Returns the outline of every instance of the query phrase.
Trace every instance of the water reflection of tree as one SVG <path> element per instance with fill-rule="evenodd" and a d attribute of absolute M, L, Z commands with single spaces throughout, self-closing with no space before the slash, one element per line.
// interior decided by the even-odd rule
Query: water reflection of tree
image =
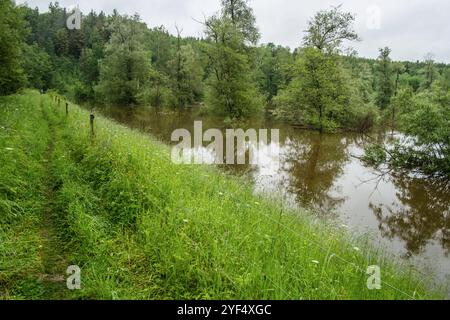
<path fill-rule="evenodd" d="M 445 251 L 446 256 L 450 251 L 450 191 L 447 187 L 436 185 L 422 179 L 402 177 L 394 177 L 393 181 L 398 191 L 396 195 L 400 202 L 400 205 L 375 205 L 371 202 L 370 207 L 373 211 L 379 222 L 379 228 L 383 235 L 390 238 L 397 237 L 403 240 L 409 255 L 420 253 L 428 243 L 434 240 L 438 242 Z"/>
<path fill-rule="evenodd" d="M 344 163 L 348 161 L 349 157 L 347 150 L 350 140 L 339 135 L 323 135 L 313 132 L 303 132 L 286 140 L 285 149 L 283 153 L 283 169 L 289 173 L 289 181 L 286 181 L 289 192 L 296 194 L 298 202 L 304 206 L 311 206 L 316 208 L 320 208 L 322 212 L 333 212 L 346 198 L 332 197 L 330 194 L 335 181 L 343 172 Z"/>

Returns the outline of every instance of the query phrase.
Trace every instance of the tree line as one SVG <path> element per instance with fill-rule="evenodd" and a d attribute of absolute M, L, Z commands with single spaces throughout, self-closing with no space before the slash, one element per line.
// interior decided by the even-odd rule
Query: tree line
<path fill-rule="evenodd" d="M 388 126 L 399 129 L 414 137 L 419 148 L 397 150 L 408 166 L 422 166 L 427 154 L 420 150 L 432 152 L 436 161 L 429 165 L 434 172 L 437 161 L 448 170 L 450 102 L 450 65 L 435 62 L 432 55 L 427 55 L 423 61 L 403 62 L 392 61 L 390 48 L 381 48 L 377 59 L 360 58 L 353 50 L 344 48 L 349 42 L 361 40 L 353 27 L 355 16 L 342 10 L 340 6 L 317 12 L 310 20 L 302 41 L 299 34 L 299 47 L 294 49 L 273 44 L 259 44 L 260 35 L 253 10 L 247 0 L 222 0 L 220 11 L 201 22 L 205 34 L 202 38 L 184 37 L 182 28 L 177 26 L 177 34 L 171 35 L 164 26 L 150 28 L 137 16 L 120 15 L 116 10 L 111 14 L 91 12 L 82 15 L 81 30 L 67 30 L 65 21 L 72 14 L 56 2 L 50 3 L 48 12 L 41 13 L 38 9 L 15 5 L 12 0 L 0 0 L 0 41 L 0 95 L 9 94 L 23 87 L 37 88 L 44 91 L 54 89 L 79 102 L 122 105 L 149 105 L 155 107 L 181 108 L 200 103 L 205 111 L 222 115 L 226 119 L 237 119 L 266 114 L 303 127 L 322 131 L 351 130 L 366 131 L 377 125 Z M 387 158 L 379 149 L 370 153 L 372 159 Z"/>

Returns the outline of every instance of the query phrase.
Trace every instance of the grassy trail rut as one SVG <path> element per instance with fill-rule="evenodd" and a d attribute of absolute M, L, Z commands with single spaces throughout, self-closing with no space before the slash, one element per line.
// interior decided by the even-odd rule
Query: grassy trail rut
<path fill-rule="evenodd" d="M 58 219 L 58 213 L 55 208 L 55 188 L 56 188 L 51 170 L 51 162 L 54 146 L 53 142 L 54 136 L 54 130 L 48 119 L 43 109 L 44 117 L 48 123 L 50 136 L 47 149 L 42 159 L 44 170 L 44 183 L 42 187 L 43 195 L 45 199 L 45 206 L 42 213 L 40 229 L 40 236 L 43 244 L 40 247 L 40 255 L 43 271 L 40 277 L 44 286 L 44 299 L 65 299 L 68 291 L 66 284 L 66 270 L 68 266 L 67 257 L 65 250 L 65 245 L 58 235 L 56 220 Z"/>

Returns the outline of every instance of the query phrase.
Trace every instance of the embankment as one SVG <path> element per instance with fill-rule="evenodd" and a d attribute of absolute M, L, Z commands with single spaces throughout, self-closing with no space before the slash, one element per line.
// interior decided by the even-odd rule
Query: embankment
<path fill-rule="evenodd" d="M 99 116 L 95 119 L 95 138 L 90 136 L 89 113 L 70 103 L 68 117 L 62 102 L 60 106 L 49 96 L 30 91 L 19 95 L 0 98 L 0 297 L 8 299 L 32 298 L 133 299 L 422 299 L 442 297 L 428 289 L 414 273 L 361 242 L 357 245 L 349 234 L 337 227 L 327 225 L 304 212 L 293 212 L 253 194 L 252 185 L 212 167 L 175 165 L 171 162 L 169 148 L 146 135 L 131 130 Z M 82 290 L 68 291 L 64 279 L 68 265 L 78 265 L 81 269 Z M 368 290 L 366 269 L 370 265 L 381 266 L 381 290 Z"/>

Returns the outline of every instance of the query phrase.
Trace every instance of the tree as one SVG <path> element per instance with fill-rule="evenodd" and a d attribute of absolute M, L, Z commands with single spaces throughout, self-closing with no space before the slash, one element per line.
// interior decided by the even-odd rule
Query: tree
<path fill-rule="evenodd" d="M 374 78 L 373 73 L 371 67 L 368 63 L 362 62 L 357 65 L 352 71 L 352 78 L 355 79 L 356 85 L 354 86 L 360 95 L 363 103 L 372 103 L 374 99 L 374 91 L 373 86 Z"/>
<path fill-rule="evenodd" d="M 161 27 L 156 27 L 147 32 L 145 40 L 145 45 L 147 50 L 151 51 L 152 55 L 152 65 L 160 72 L 164 72 L 167 76 L 171 71 L 169 63 L 174 57 L 174 51 L 171 36 L 164 26 L 159 26 Z"/>
<path fill-rule="evenodd" d="M 308 23 L 308 27 L 306 31 L 306 34 L 303 39 L 303 42 L 306 47 L 315 47 L 323 52 L 332 53 L 339 50 L 344 40 L 354 41 L 358 41 L 360 40 L 353 28 L 353 24 L 355 20 L 355 16 L 353 14 L 341 11 L 341 5 L 328 10 L 319 11 Z"/>
<path fill-rule="evenodd" d="M 0 95 L 6 95 L 14 92 L 24 84 L 25 80 L 24 72 L 21 61 L 22 57 L 22 47 L 26 32 L 23 17 L 21 11 L 15 5 L 13 1 L 9 0 L 2 0 L 0 3 Z"/>
<path fill-rule="evenodd" d="M 393 63 L 392 70 L 393 68 L 393 72 L 395 75 L 395 80 L 393 92 L 393 98 L 391 101 L 390 105 L 391 111 L 391 120 L 392 130 L 394 130 L 396 122 L 396 120 L 398 109 L 397 107 L 399 103 L 402 104 L 402 101 L 404 101 L 403 97 L 399 97 L 401 98 L 396 100 L 399 89 L 400 78 L 401 74 L 405 71 L 405 66 L 400 62 L 395 62 L 397 63 Z M 395 102 L 393 101 L 395 98 Z"/>
<path fill-rule="evenodd" d="M 111 38 L 105 49 L 105 57 L 100 63 L 100 80 L 96 90 L 103 100 L 111 103 L 127 105 L 138 103 L 138 96 L 147 83 L 151 67 L 150 61 L 151 56 L 149 51 L 144 50 L 142 43 L 145 31 L 145 27 L 137 16 L 130 18 L 126 16 L 116 16 L 113 20 L 111 26 Z"/>
<path fill-rule="evenodd" d="M 249 65 L 248 57 L 245 52 L 244 36 L 236 27 L 230 18 L 213 16 L 206 23 L 207 28 L 206 33 L 210 43 L 205 47 L 205 52 L 208 56 L 212 71 L 208 81 L 207 101 L 209 105 L 214 111 L 232 118 L 241 118 L 258 113 L 262 108 L 262 97 L 257 90 L 255 81 L 252 77 Z"/>
<path fill-rule="evenodd" d="M 80 80 L 82 84 L 80 91 L 75 93 L 76 98 L 81 101 L 95 98 L 95 94 L 94 89 L 98 83 L 100 74 L 99 66 L 99 62 L 103 57 L 97 55 L 95 50 L 90 48 L 84 48 L 81 53 L 80 59 L 79 60 Z"/>
<path fill-rule="evenodd" d="M 394 168 L 399 169 L 403 169 L 440 178 L 448 183 L 450 176 L 450 109 L 448 105 L 442 106 L 435 99 L 431 91 L 423 91 L 413 96 L 411 91 L 405 91 L 400 91 L 398 96 L 393 99 L 393 103 L 399 104 L 401 110 L 398 123 L 400 128 L 405 135 L 403 141 L 396 140 L 394 144 L 388 147 L 376 144 L 367 148 L 365 157 L 368 162 L 377 165 L 385 163 Z M 380 154 L 376 157 L 372 157 L 373 154 Z"/>
<path fill-rule="evenodd" d="M 61 28 L 56 32 L 55 37 L 55 51 L 58 56 L 67 56 L 69 53 L 69 43 L 70 43 L 68 30 L 65 28 Z"/>
<path fill-rule="evenodd" d="M 331 130 L 339 126 L 341 121 L 343 112 L 348 100 L 348 92 L 344 82 L 342 71 L 335 58 L 325 54 L 317 48 L 306 48 L 298 60 L 296 66 L 296 75 L 286 89 L 282 90 L 274 100 L 278 107 L 277 114 L 282 117 L 286 117 L 297 122 L 311 126 L 318 129 L 322 132 L 327 130 Z"/>
<path fill-rule="evenodd" d="M 425 58 L 425 64 L 424 73 L 425 77 L 424 88 L 426 89 L 430 89 L 434 81 L 436 80 L 437 76 L 437 72 L 434 61 L 434 56 L 432 53 L 428 53 Z"/>
<path fill-rule="evenodd" d="M 230 19 L 233 24 L 242 34 L 244 40 L 251 44 L 255 44 L 259 41 L 260 36 L 259 32 L 256 26 L 256 19 L 254 15 L 253 10 L 249 5 L 247 0 L 221 0 L 222 10 L 222 16 Z"/>
<path fill-rule="evenodd" d="M 208 90 L 206 96 L 208 104 L 213 110 L 232 118 L 240 118 L 259 113 L 263 106 L 263 98 L 257 88 L 254 70 L 250 67 L 253 61 L 249 44 L 256 44 L 259 38 L 259 33 L 256 27 L 253 11 L 245 0 L 221 0 L 222 7 L 221 14 L 213 16 L 205 22 L 207 39 L 209 43 L 204 50 L 209 59 L 210 76 L 208 78 Z"/>
<path fill-rule="evenodd" d="M 403 89 L 398 90 L 393 98 L 392 98 L 390 106 L 391 112 L 391 123 L 393 131 L 396 126 L 397 118 L 403 114 L 410 110 L 412 104 L 413 94 L 412 89 L 408 87 Z"/>
<path fill-rule="evenodd" d="M 380 54 L 378 58 L 377 70 L 378 76 L 378 89 L 377 104 L 381 109 L 385 109 L 389 106 L 391 98 L 393 94 L 393 87 L 392 78 L 393 72 L 391 60 L 389 56 L 392 50 L 387 47 L 380 49 Z"/>
<path fill-rule="evenodd" d="M 443 72 L 442 76 L 438 78 L 438 80 L 433 83 L 432 88 L 433 96 L 435 101 L 443 108 L 450 108 L 450 67 L 445 68 Z"/>
<path fill-rule="evenodd" d="M 78 101 L 95 100 L 95 92 L 94 88 L 98 84 L 100 75 L 99 63 L 104 57 L 104 51 L 106 43 L 109 41 L 110 33 L 107 27 L 107 19 L 103 13 L 97 14 L 92 11 L 83 18 L 81 33 L 83 36 L 82 47 L 79 59 L 78 58 L 80 75 L 79 74 L 80 84 L 74 95 Z"/>
<path fill-rule="evenodd" d="M 204 73 L 203 68 L 200 63 L 200 60 L 197 53 L 190 44 L 185 45 L 181 45 L 178 47 L 175 59 L 170 62 L 173 71 L 172 76 L 174 80 L 173 90 L 179 107 L 183 107 L 193 103 L 201 97 L 202 91 L 202 82 Z"/>
<path fill-rule="evenodd" d="M 373 77 L 371 68 L 366 62 L 362 61 L 348 64 L 348 60 L 342 57 L 338 59 L 340 65 L 342 82 L 346 91 L 343 110 L 339 119 L 340 126 L 346 129 L 355 130 L 362 132 L 369 130 L 375 125 L 378 119 L 379 111 L 374 102 Z"/>
<path fill-rule="evenodd" d="M 395 62 L 392 67 L 393 71 L 394 75 L 395 73 L 394 93 L 393 91 L 394 96 L 396 95 L 399 88 L 400 81 L 400 77 L 405 71 L 405 67 L 403 63 L 399 62 Z"/>
<path fill-rule="evenodd" d="M 166 74 L 155 69 L 151 68 L 147 76 L 148 78 L 148 82 L 146 86 L 142 88 L 141 92 L 138 95 L 138 100 L 141 104 L 150 105 L 156 107 L 171 107 L 175 106 L 177 102 L 175 97 L 170 87 L 171 83 L 170 78 Z"/>
<path fill-rule="evenodd" d="M 292 66 L 294 61 L 288 47 L 286 48 L 280 46 L 276 46 L 272 43 L 269 43 L 258 48 L 259 55 L 257 64 L 258 76 L 257 74 L 259 86 L 262 92 L 264 92 L 269 102 L 276 96 L 281 88 L 285 87 L 290 79 L 289 70 Z"/>
<path fill-rule="evenodd" d="M 344 70 L 339 55 L 343 40 L 356 41 L 360 39 L 353 29 L 354 15 L 341 11 L 341 5 L 330 10 L 319 11 L 309 23 L 303 41 L 305 48 L 302 52 L 297 50 L 293 54 L 299 56 L 297 66 L 294 70 L 294 77 L 292 81 L 279 95 L 275 100 L 278 108 L 275 112 L 279 116 L 319 129 L 321 132 L 358 123 L 361 128 L 366 128 L 371 119 L 365 119 L 369 112 L 361 109 L 370 102 L 370 93 L 367 87 L 367 80 L 362 83 L 355 83 L 351 70 L 356 68 L 355 58 L 348 58 L 347 61 L 350 65 L 350 70 Z M 355 92 L 355 87 L 367 88 L 365 100 L 361 93 Z"/>
<path fill-rule="evenodd" d="M 177 34 L 177 51 L 175 60 L 173 64 L 175 65 L 175 80 L 176 85 L 175 88 L 176 94 L 178 101 L 178 106 L 180 107 L 184 106 L 185 103 L 183 97 L 181 88 L 183 83 L 182 74 L 182 66 L 181 45 L 181 34 L 182 30 L 179 30 L 178 26 L 176 26 Z"/>
<path fill-rule="evenodd" d="M 33 44 L 35 45 L 24 45 L 23 52 L 23 65 L 26 72 L 26 76 L 27 80 L 26 83 L 28 87 L 36 88 L 40 90 L 46 90 L 51 87 L 52 67 L 50 57 L 45 51 L 38 46 L 39 45 Z"/>

